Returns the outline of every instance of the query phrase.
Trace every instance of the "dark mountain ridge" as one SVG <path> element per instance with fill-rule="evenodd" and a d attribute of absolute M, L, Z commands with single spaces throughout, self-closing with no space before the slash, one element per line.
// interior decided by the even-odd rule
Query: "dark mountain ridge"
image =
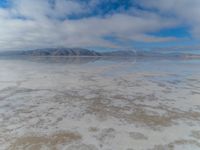
<path fill-rule="evenodd" d="M 44 49 L 40 49 L 21 51 L 12 51 L 0 52 L 0 56 L 53 56 L 62 56 L 81 57 L 123 57 L 165 57 L 170 57 L 189 58 L 200 58 L 200 55 L 193 54 L 179 53 L 166 53 L 168 54 L 156 52 L 138 51 L 134 51 L 128 50 L 130 51 L 124 50 L 120 51 L 102 52 L 98 52 L 91 50 L 80 48 L 42 48 Z"/>

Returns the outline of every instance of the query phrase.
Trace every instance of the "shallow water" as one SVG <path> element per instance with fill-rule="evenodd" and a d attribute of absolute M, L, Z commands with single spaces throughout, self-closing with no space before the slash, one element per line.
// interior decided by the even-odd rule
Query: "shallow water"
<path fill-rule="evenodd" d="M 47 150 L 132 150 L 200 150 L 200 60 L 163 59 L 121 58 L 92 58 L 36 57 L 34 58 L 0 58 L 0 149 L 19 150 Z"/>

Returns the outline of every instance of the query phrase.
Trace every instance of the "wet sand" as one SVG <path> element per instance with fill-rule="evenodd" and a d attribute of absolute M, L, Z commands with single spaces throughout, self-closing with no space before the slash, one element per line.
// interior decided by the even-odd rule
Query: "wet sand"
<path fill-rule="evenodd" d="M 5 150 L 68 150 L 191 150 L 196 150 L 200 149 L 200 77 L 199 60 L 149 60 L 145 61 L 127 60 L 98 60 L 85 58 L 77 59 L 62 58 L 60 62 L 58 57 L 54 60 L 34 58 L 29 60 L 17 59 L 0 59 L 0 149 Z"/>

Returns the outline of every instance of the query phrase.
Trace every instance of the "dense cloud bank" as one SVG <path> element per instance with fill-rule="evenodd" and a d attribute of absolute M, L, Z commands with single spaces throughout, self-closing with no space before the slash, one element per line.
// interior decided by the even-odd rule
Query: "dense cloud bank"
<path fill-rule="evenodd" d="M 162 36 L 154 34 L 162 30 L 165 30 L 173 28 L 184 27 L 192 38 L 198 39 L 200 35 L 200 29 L 198 28 L 200 25 L 200 0 L 147 0 L 127 0 L 127 2 L 122 2 L 115 0 L 107 0 L 103 1 L 97 0 L 86 0 L 88 1 L 70 0 L 7 0 L 7 5 L 0 8 L 0 50 L 31 49 L 49 47 L 56 47 L 60 46 L 65 47 L 97 47 L 118 48 L 125 45 L 130 42 L 162 42 L 175 41 L 182 38 L 174 35 Z"/>

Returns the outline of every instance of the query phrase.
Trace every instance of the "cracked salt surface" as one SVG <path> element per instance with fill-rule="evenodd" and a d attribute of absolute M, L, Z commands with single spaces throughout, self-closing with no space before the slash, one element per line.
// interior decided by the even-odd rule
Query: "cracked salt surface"
<path fill-rule="evenodd" d="M 5 150 L 64 150 L 174 150 L 178 149 L 185 150 L 196 150 L 200 149 L 200 93 L 199 95 L 200 72 L 199 68 L 200 62 L 193 64 L 193 60 L 175 60 L 155 61 L 149 60 L 136 62 L 128 59 L 118 61 L 116 60 L 97 59 L 95 62 L 93 57 L 90 63 L 90 58 L 37 58 L 26 59 L 0 59 L 0 149 Z"/>

